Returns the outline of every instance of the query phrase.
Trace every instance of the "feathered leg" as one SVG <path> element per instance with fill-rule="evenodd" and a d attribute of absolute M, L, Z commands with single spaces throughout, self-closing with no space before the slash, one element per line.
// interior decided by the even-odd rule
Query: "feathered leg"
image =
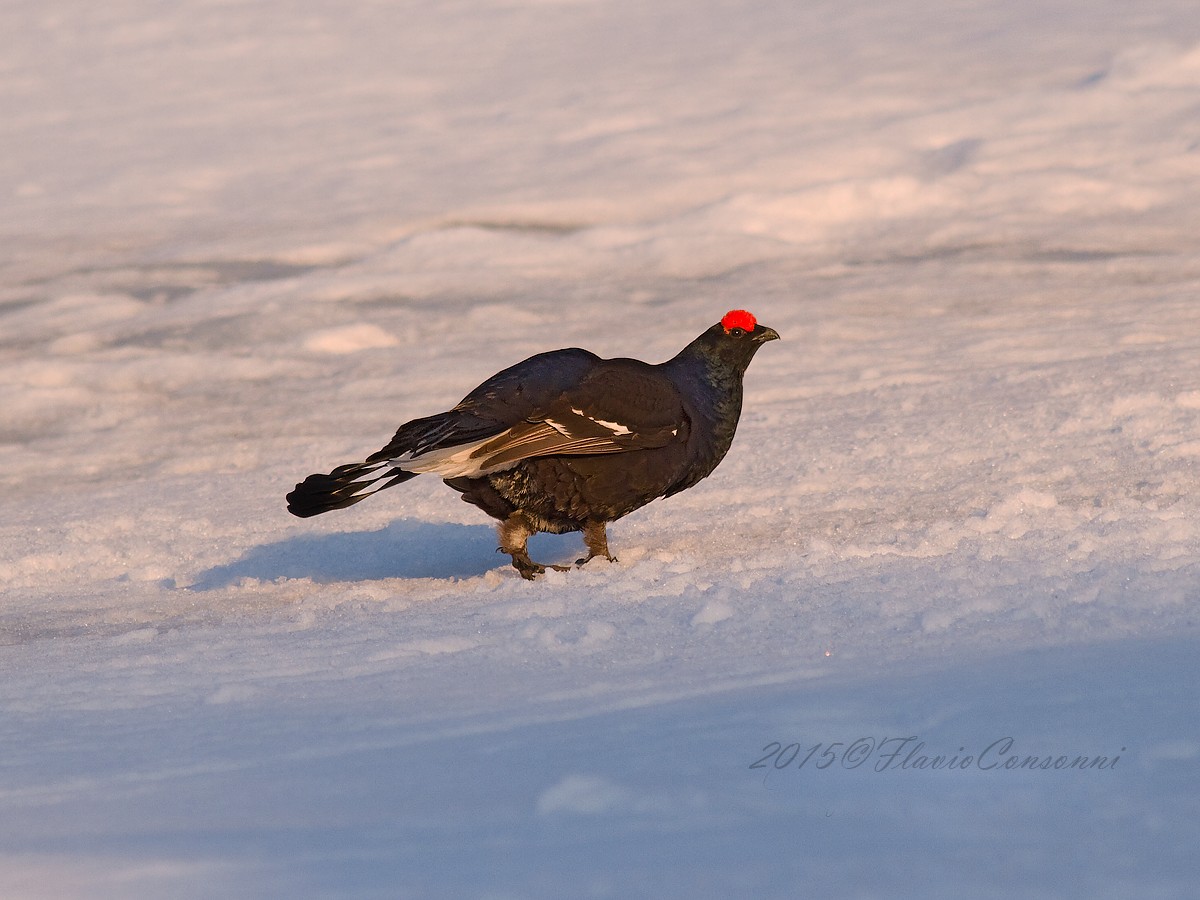
<path fill-rule="evenodd" d="M 500 545 L 497 552 L 504 552 L 512 557 L 512 564 L 525 579 L 530 580 L 545 572 L 547 566 L 531 561 L 527 551 L 527 540 L 538 531 L 529 517 L 523 512 L 519 510 L 509 515 L 498 528 Z M 571 567 L 555 565 L 551 565 L 547 567 L 566 572 Z"/>
<path fill-rule="evenodd" d="M 616 562 L 617 558 L 610 554 L 607 543 L 606 523 L 602 521 L 589 521 L 583 529 L 583 536 L 588 552 L 586 557 L 577 560 L 576 565 L 580 567 L 596 557 L 602 557 L 611 562 Z"/>

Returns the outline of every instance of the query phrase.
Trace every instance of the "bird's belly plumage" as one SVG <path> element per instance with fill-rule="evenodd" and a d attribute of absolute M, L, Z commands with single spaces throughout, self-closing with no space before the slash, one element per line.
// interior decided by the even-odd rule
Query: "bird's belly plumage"
<path fill-rule="evenodd" d="M 678 445 L 622 454 L 601 454 L 590 456 L 529 458 L 510 468 L 479 477 L 445 479 L 448 485 L 462 494 L 464 500 L 477 506 L 494 518 L 504 520 L 518 509 L 537 519 L 539 530 L 558 533 L 582 530 L 588 522 L 610 522 L 622 517 L 666 493 L 679 478 L 686 465 L 685 447 Z"/>

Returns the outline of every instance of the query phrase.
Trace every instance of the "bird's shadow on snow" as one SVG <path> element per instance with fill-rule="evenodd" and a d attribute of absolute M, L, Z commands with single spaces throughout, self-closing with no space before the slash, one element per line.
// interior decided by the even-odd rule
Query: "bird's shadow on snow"
<path fill-rule="evenodd" d="M 365 581 L 392 578 L 429 578 L 474 577 L 508 564 L 509 557 L 496 553 L 496 533 L 490 526 L 423 522 L 404 518 L 376 531 L 296 536 L 283 541 L 254 548 L 237 560 L 203 571 L 191 586 L 191 590 L 206 591 L 232 585 L 246 578 L 269 581 L 285 578 L 309 578 L 317 582 Z"/>

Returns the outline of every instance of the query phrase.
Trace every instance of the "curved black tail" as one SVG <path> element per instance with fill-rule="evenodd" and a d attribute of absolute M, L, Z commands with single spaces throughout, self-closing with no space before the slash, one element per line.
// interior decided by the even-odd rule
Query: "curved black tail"
<path fill-rule="evenodd" d="M 390 467 L 386 462 L 343 464 L 327 474 L 312 474 L 286 495 L 288 511 L 299 517 L 310 517 L 335 509 L 348 507 L 379 491 L 411 479 L 418 474 Z M 384 470 L 381 474 L 375 474 L 380 468 Z"/>

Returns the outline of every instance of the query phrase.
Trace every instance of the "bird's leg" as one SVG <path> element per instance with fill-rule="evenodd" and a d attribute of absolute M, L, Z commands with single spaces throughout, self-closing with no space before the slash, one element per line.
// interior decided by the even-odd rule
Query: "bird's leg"
<path fill-rule="evenodd" d="M 530 580 L 545 572 L 546 566 L 532 561 L 527 552 L 527 541 L 538 530 L 528 516 L 519 510 L 510 515 L 499 527 L 500 551 L 510 555 L 513 567 L 517 569 L 523 578 Z M 549 567 L 565 572 L 570 567 L 552 565 Z"/>
<path fill-rule="evenodd" d="M 602 521 L 588 521 L 583 530 L 583 536 L 589 555 L 576 561 L 576 565 L 581 566 L 598 556 L 606 558 L 609 562 L 616 562 L 617 558 L 610 554 L 607 543 L 606 524 Z"/>

